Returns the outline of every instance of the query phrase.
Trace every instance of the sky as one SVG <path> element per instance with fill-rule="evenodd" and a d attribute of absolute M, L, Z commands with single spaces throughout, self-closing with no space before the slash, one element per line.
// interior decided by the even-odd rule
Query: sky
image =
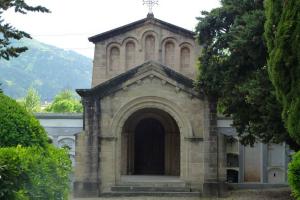
<path fill-rule="evenodd" d="M 51 13 L 29 13 L 25 15 L 15 13 L 11 10 L 4 13 L 4 17 L 5 21 L 10 23 L 17 28 L 26 32 L 39 41 L 62 48 L 66 50 L 73 50 L 88 57 L 93 58 L 94 44 L 88 41 L 88 37 L 104 32 L 146 17 L 149 8 L 143 4 L 143 0 L 54 0 L 27 0 L 28 5 L 41 5 L 46 7 L 51 10 Z M 204 10 L 208 11 L 219 6 L 219 0 L 187 0 L 183 1 L 165 0 L 159 0 L 159 4 L 153 8 L 154 17 L 193 31 L 197 23 L 196 17 L 200 16 L 200 12 Z"/>

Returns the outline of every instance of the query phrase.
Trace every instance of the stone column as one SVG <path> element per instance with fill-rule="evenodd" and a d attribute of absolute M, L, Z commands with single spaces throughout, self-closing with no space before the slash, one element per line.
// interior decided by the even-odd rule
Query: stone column
<path fill-rule="evenodd" d="M 84 128 L 83 132 L 76 136 L 76 152 L 75 156 L 76 162 L 75 172 L 74 193 L 74 197 L 95 197 L 99 196 L 100 181 L 99 173 L 99 161 L 100 149 L 99 138 L 100 124 L 99 126 L 100 118 L 100 100 L 90 97 L 83 97 L 84 115 Z"/>
<path fill-rule="evenodd" d="M 220 163 L 218 152 L 219 141 L 218 140 L 217 120 L 216 99 L 209 99 L 207 103 L 206 114 L 206 125 L 208 125 L 208 129 L 205 130 L 209 132 L 204 134 L 204 158 L 205 156 L 204 163 L 204 177 L 203 192 L 203 196 L 223 196 L 226 191 L 226 186 L 222 180 L 220 180 L 220 173 L 219 169 Z"/>

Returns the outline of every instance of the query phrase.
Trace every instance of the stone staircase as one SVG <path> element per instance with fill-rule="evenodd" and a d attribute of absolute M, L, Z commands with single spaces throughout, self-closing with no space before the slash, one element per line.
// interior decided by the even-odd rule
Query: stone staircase
<path fill-rule="evenodd" d="M 158 177 L 142 176 L 130 176 L 126 177 L 123 177 L 122 182 L 117 185 L 111 187 L 111 193 L 103 193 L 102 196 L 166 196 L 187 197 L 191 197 L 200 196 L 201 194 L 200 192 L 196 192 L 191 190 L 186 184 L 177 177 L 162 177 L 156 176 Z"/>

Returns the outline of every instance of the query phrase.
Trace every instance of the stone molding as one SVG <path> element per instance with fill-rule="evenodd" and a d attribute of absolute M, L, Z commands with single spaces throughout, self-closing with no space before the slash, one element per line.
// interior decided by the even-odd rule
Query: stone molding
<path fill-rule="evenodd" d="M 126 120 L 135 112 L 144 108 L 154 108 L 165 111 L 166 112 L 172 116 L 178 125 L 181 134 L 186 132 L 185 136 L 189 137 L 193 137 L 193 134 L 192 127 L 187 117 L 183 114 L 184 112 L 174 103 L 164 98 L 156 96 L 145 96 L 143 97 L 139 97 L 132 100 L 128 103 L 127 104 L 122 106 L 119 110 L 114 116 L 112 122 L 111 127 L 112 133 L 110 134 L 116 137 L 120 137 L 122 127 L 124 126 Z"/>

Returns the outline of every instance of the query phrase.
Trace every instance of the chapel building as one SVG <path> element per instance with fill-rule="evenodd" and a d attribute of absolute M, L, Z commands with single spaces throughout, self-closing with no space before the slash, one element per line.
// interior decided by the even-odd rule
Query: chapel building
<path fill-rule="evenodd" d="M 145 18 L 115 29 L 90 37 L 89 40 L 95 44 L 92 84 L 92 89 L 78 89 L 77 93 L 81 96 L 84 107 L 83 126 L 84 131 L 76 136 L 76 160 L 74 190 L 75 197 L 95 197 L 112 194 L 147 193 L 179 193 L 189 195 L 217 195 L 222 191 L 223 183 L 226 179 L 223 139 L 217 133 L 217 123 L 215 103 L 207 98 L 199 89 L 195 90 L 196 64 L 201 49 L 195 40 L 196 33 L 155 18 L 152 13 Z"/>

